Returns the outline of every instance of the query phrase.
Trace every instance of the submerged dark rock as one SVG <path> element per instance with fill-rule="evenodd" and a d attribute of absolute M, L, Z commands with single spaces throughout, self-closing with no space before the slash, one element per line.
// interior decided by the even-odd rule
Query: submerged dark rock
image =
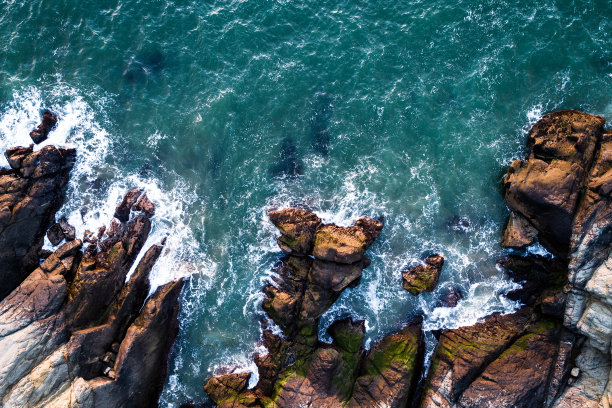
<path fill-rule="evenodd" d="M 278 159 L 276 164 L 272 166 L 270 170 L 272 177 L 286 177 L 293 178 L 303 174 L 303 166 L 295 143 L 291 138 L 286 138 L 282 141 L 278 157 Z"/>
<path fill-rule="evenodd" d="M 330 141 L 329 128 L 328 130 L 330 120 L 332 115 L 332 97 L 325 91 L 320 91 L 315 94 L 314 109 L 310 119 L 310 126 L 312 145 L 315 152 L 323 156 L 328 155 Z"/>

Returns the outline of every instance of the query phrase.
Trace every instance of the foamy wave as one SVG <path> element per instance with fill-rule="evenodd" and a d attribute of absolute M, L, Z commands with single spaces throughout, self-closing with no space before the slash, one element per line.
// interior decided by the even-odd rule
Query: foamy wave
<path fill-rule="evenodd" d="M 96 112 L 75 89 L 59 85 L 43 95 L 40 90 L 32 87 L 16 91 L 0 117 L 0 151 L 17 145 L 26 146 L 33 143 L 28 133 L 40 123 L 42 109 L 50 109 L 58 115 L 58 123 L 45 142 L 34 146 L 37 150 L 48 145 L 76 147 L 77 151 L 77 160 L 68 185 L 65 203 L 58 213 L 58 217 L 64 216 L 74 226 L 79 237 L 88 230 L 94 232 L 112 220 L 115 208 L 128 189 L 138 188 L 144 190 L 156 207 L 156 213 L 152 220 L 152 230 L 145 245 L 145 249 L 167 237 L 166 245 L 150 276 L 152 290 L 169 281 L 190 275 L 196 270 L 204 273 L 213 269 L 210 262 L 201 251 L 195 239 L 187 217 L 186 206 L 196 201 L 195 195 L 179 178 L 172 189 L 164 189 L 160 181 L 154 178 L 145 178 L 137 174 L 124 174 L 122 170 L 107 163 L 107 157 L 113 146 L 112 137 L 97 117 Z M 0 165 L 8 166 L 3 154 L 0 158 Z M 162 137 L 155 133 L 150 140 L 157 141 Z M 45 237 L 45 248 L 52 249 L 50 242 Z M 143 250 L 135 263 L 145 254 Z"/>
<path fill-rule="evenodd" d="M 50 100 L 44 100 L 40 91 L 32 87 L 13 92 L 13 99 L 4 110 L 0 118 L 0 150 L 4 151 L 8 148 L 15 146 L 27 146 L 33 143 L 28 133 L 40 123 L 42 109 L 47 108 L 58 114 L 58 124 L 50 134 L 47 140 L 35 146 L 35 151 L 47 145 L 68 146 L 77 146 L 79 150 L 76 169 L 76 173 L 88 173 L 105 159 L 111 144 L 111 140 L 108 133 L 94 118 L 94 111 L 74 89 L 64 86 L 59 86 L 48 96 Z M 0 158 L 0 166 L 8 166 L 6 159 L 2 154 Z"/>
<path fill-rule="evenodd" d="M 519 289 L 521 285 L 512 281 L 503 279 L 492 278 L 484 281 L 472 284 L 466 297 L 458 302 L 457 306 L 452 308 L 448 307 L 440 307 L 430 308 L 423 300 L 421 305 L 424 311 L 424 316 L 423 329 L 427 331 L 441 329 L 450 329 L 472 325 L 480 321 L 484 318 L 494 313 L 511 313 L 520 306 L 520 302 L 509 300 L 505 295 L 512 290 Z"/>

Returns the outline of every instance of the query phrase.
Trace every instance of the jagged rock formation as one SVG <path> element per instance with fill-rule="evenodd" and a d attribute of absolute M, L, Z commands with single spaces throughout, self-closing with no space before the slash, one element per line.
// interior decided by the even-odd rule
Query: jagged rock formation
<path fill-rule="evenodd" d="M 281 261 L 276 270 L 278 278 L 263 289 L 266 296 L 262 306 L 269 316 L 282 330 L 285 337 L 278 336 L 268 330 L 264 331 L 263 342 L 268 351 L 266 355 L 257 355 L 255 359 L 259 372 L 259 382 L 253 390 L 247 390 L 249 374 L 228 374 L 210 379 L 205 386 L 205 390 L 218 407 L 285 407 L 314 406 L 323 408 L 376 406 L 403 407 L 411 400 L 420 375 L 424 348 L 420 318 L 415 320 L 399 332 L 386 337 L 377 343 L 366 353 L 362 346 L 365 328 L 363 322 L 346 319 L 335 322 L 327 330 L 334 341 L 329 345 L 318 340 L 318 319 L 328 310 L 344 289 L 358 284 L 363 269 L 370 264 L 364 253 L 379 235 L 383 226 L 381 221 L 361 217 L 351 228 L 323 224 L 317 216 L 304 210 L 287 209 L 269 212 L 271 221 L 278 227 L 282 235 L 278 240 L 280 248 L 291 255 Z"/>
<path fill-rule="evenodd" d="M 31 146 L 8 149 L 5 154 L 11 169 L 0 169 L 0 300 L 6 297 L 14 289 L 37 267 L 45 234 L 63 201 L 64 189 L 69 179 L 69 173 L 75 163 L 76 150 L 47 146 L 35 152 Z"/>
<path fill-rule="evenodd" d="M 561 260 L 568 268 L 565 290 L 553 290 L 544 295 L 541 311 L 556 312 L 565 305 L 563 324 L 587 339 L 574 363 L 581 375 L 568 381 L 572 383 L 556 401 L 555 406 L 563 407 L 576 406 L 609 406 L 612 399 L 611 347 L 612 343 L 612 275 L 608 261 L 612 248 L 612 170 L 612 133 L 603 129 L 605 119 L 575 111 L 562 111 L 545 115 L 529 132 L 530 155 L 527 161 L 517 160 L 511 165 L 505 180 L 507 203 L 512 212 L 503 245 L 520 248 L 538 241 Z"/>
<path fill-rule="evenodd" d="M 95 237 L 82 254 L 82 240 L 67 241 L 50 255 L 8 296 L 0 304 L 0 407 L 142 407 L 155 406 L 165 378 L 167 357 L 177 332 L 178 299 L 183 281 L 173 282 L 160 286 L 148 300 L 149 286 L 148 276 L 164 245 L 153 245 L 144 255 L 126 285 L 125 280 L 150 231 L 150 216 L 130 205 L 126 222 L 115 220 L 102 236 Z M 131 191 L 130 195 L 143 196 L 140 192 Z M 46 167 L 44 162 L 38 166 Z"/>
<path fill-rule="evenodd" d="M 432 255 L 427 257 L 424 265 L 419 265 L 402 273 L 403 287 L 413 295 L 417 295 L 422 292 L 430 292 L 434 290 L 437 285 L 445 259 L 439 255 Z"/>
<path fill-rule="evenodd" d="M 47 139 L 48 135 L 52 129 L 56 126 L 57 122 L 57 116 L 49 110 L 44 110 L 42 116 L 42 120 L 38 127 L 30 132 L 30 136 L 34 143 L 37 144 L 42 142 Z"/>

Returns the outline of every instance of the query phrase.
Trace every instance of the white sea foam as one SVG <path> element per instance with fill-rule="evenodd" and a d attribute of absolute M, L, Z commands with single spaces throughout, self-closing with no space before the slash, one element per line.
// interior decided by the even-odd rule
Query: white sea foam
<path fill-rule="evenodd" d="M 115 208 L 127 190 L 137 188 L 144 190 L 156 207 L 156 214 L 152 221 L 152 230 L 145 245 L 145 249 L 167 237 L 166 245 L 150 276 L 152 290 L 168 281 L 187 276 L 197 270 L 204 273 L 213 269 L 210 261 L 202 253 L 194 239 L 192 230 L 187 219 L 186 206 L 195 201 L 195 195 L 179 178 L 172 189 L 164 189 L 160 181 L 154 178 L 145 178 L 137 174 L 128 174 L 106 163 L 108 155 L 113 146 L 112 137 L 103 124 L 104 119 L 89 105 L 78 91 L 63 85 L 59 85 L 43 96 L 40 90 L 32 87 L 16 91 L 0 116 L 0 150 L 19 145 L 26 146 L 32 143 L 28 133 L 38 125 L 42 109 L 50 109 L 58 115 L 58 123 L 47 140 L 34 147 L 39 149 L 47 145 L 68 146 L 77 148 L 77 160 L 71 176 L 64 205 L 58 213 L 58 217 L 65 216 L 81 237 L 87 229 L 94 232 L 111 221 Z M 109 179 L 109 187 L 97 190 L 88 188 L 101 177 Z M 157 133 L 150 137 L 151 143 L 156 143 L 163 137 Z M 8 165 L 3 154 L 0 158 L 0 165 Z M 45 247 L 51 249 L 51 243 L 45 238 Z"/>
<path fill-rule="evenodd" d="M 492 278 L 484 281 L 472 284 L 466 297 L 458 302 L 456 307 L 432 307 L 424 301 L 421 301 L 421 306 L 424 312 L 423 330 L 427 331 L 441 329 L 449 329 L 472 325 L 480 321 L 484 318 L 494 313 L 509 313 L 515 310 L 520 306 L 520 302 L 510 300 L 505 296 L 509 291 L 520 288 L 520 285 L 509 280 L 505 279 Z"/>

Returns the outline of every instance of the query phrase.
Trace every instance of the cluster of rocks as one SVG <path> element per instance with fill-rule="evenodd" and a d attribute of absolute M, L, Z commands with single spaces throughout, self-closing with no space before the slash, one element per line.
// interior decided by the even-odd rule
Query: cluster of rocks
<path fill-rule="evenodd" d="M 51 226 L 63 199 L 64 189 L 75 160 L 76 151 L 48 146 L 36 151 L 30 146 L 9 149 L 5 154 L 12 169 L 0 171 L 0 351 L 0 407 L 63 407 L 100 408 L 156 406 L 165 379 L 168 356 L 178 330 L 179 295 L 183 284 L 182 280 L 162 285 L 150 296 L 149 274 L 162 251 L 164 243 L 150 247 L 135 265 L 149 234 L 154 206 L 140 190 L 129 191 L 126 197 L 137 197 L 134 202 L 126 198 L 116 210 L 127 217 L 116 218 L 95 237 L 92 233 L 84 240 L 76 239 L 74 229 L 63 220 Z M 57 244 L 64 242 L 52 252 L 41 250 L 46 230 Z M 51 129 L 45 115 L 38 131 L 44 133 Z M 126 284 L 126 278 L 130 270 L 134 271 Z"/>
<path fill-rule="evenodd" d="M 11 169 L 0 169 L 0 266 L 0 299 L 4 298 L 19 285 L 38 264 L 45 234 L 56 213 L 63 203 L 63 192 L 69 180 L 69 174 L 75 162 L 76 150 L 47 146 L 36 152 L 31 147 L 14 147 L 4 152 Z"/>
<path fill-rule="evenodd" d="M 205 386 L 205 390 L 218 407 L 295 407 L 304 406 L 329 407 L 404 406 L 412 401 L 420 375 L 424 349 L 421 319 L 417 319 L 398 332 L 375 343 L 367 353 L 363 347 L 365 323 L 348 318 L 334 322 L 327 330 L 333 341 L 330 345 L 318 339 L 319 319 L 347 287 L 353 287 L 359 283 L 362 270 L 370 264 L 364 253 L 382 231 L 383 221 L 362 217 L 350 227 L 340 227 L 333 224 L 324 225 L 315 214 L 301 209 L 286 209 L 269 212 L 270 219 L 282 234 L 278 239 L 278 244 L 288 255 L 278 265 L 274 282 L 262 289 L 266 297 L 262 305 L 267 314 L 283 331 L 282 337 L 264 329 L 263 342 L 269 353 L 256 355 L 255 360 L 260 375 L 256 388 L 247 389 L 250 374 L 227 374 L 210 379 Z"/>
<path fill-rule="evenodd" d="M 356 285 L 368 262 L 363 253 L 378 235 L 382 224 L 364 217 L 349 228 L 323 224 L 315 214 L 297 208 L 270 212 L 270 219 L 281 233 L 277 243 L 289 256 L 280 262 L 274 283 L 265 286 L 263 308 L 284 333 L 281 337 L 266 329 L 262 340 L 269 354 L 255 356 L 260 378 L 255 388 L 248 389 L 249 374 L 228 374 L 210 379 L 204 388 L 218 407 L 438 407 L 609 407 L 612 401 L 612 380 L 610 352 L 612 337 L 612 255 L 612 210 L 609 184 L 612 179 L 612 133 L 603 130 L 604 119 L 572 110 L 545 115 L 529 132 L 529 159 L 514 161 L 505 178 L 506 201 L 511 211 L 502 246 L 521 249 L 538 242 L 556 256 L 541 256 L 518 250 L 498 262 L 522 288 L 507 294 L 524 305 L 515 313 L 491 316 L 472 326 L 434 332 L 438 341 L 424 378 L 423 335 L 418 318 L 399 332 L 383 338 L 367 352 L 362 348 L 363 323 L 346 319 L 335 322 L 328 329 L 332 344 L 321 343 L 317 337 L 319 317 L 329 308 L 344 288 Z M 414 295 L 435 289 L 445 260 L 440 255 L 431 255 L 423 264 L 402 272 L 403 287 Z M 450 291 L 445 307 L 455 306 L 462 294 Z"/>

